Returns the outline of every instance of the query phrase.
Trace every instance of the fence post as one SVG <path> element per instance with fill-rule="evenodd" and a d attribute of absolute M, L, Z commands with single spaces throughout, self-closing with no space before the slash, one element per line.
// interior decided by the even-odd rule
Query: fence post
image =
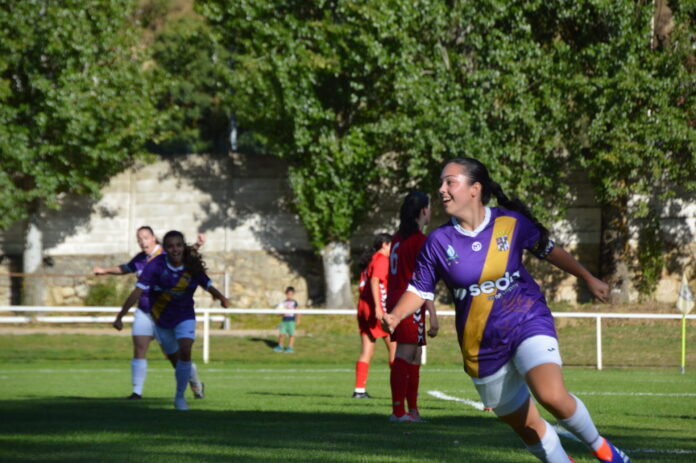
<path fill-rule="evenodd" d="M 203 360 L 204 364 L 209 364 L 209 336 L 210 316 L 207 308 L 204 312 L 204 319 L 203 342 Z"/>
<path fill-rule="evenodd" d="M 229 283 L 230 281 L 229 274 L 226 270 L 224 273 L 223 295 L 224 293 L 225 297 L 229 297 Z"/>
<path fill-rule="evenodd" d="M 596 339 L 597 361 L 597 369 L 602 371 L 602 336 L 601 321 L 602 317 L 597 315 L 596 320 Z"/>

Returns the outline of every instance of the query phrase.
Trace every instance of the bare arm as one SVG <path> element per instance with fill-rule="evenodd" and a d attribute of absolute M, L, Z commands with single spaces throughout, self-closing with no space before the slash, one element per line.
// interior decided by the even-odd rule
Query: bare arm
<path fill-rule="evenodd" d="M 228 308 L 229 306 L 229 300 L 218 290 L 213 286 L 210 286 L 207 290 L 214 298 L 215 299 L 219 300 L 223 308 Z"/>
<path fill-rule="evenodd" d="M 401 297 L 393 310 L 389 313 L 384 315 L 382 322 L 383 329 L 392 333 L 401 321 L 408 316 L 414 313 L 424 304 L 425 300 L 415 293 L 407 290 Z"/>
<path fill-rule="evenodd" d="M 375 305 L 376 318 L 381 321 L 385 313 L 385 311 L 381 303 L 382 298 L 379 284 L 380 282 L 379 278 L 373 276 L 370 280 L 370 285 L 373 298 Z"/>
<path fill-rule="evenodd" d="M 560 269 L 577 277 L 585 281 L 591 293 L 602 302 L 606 302 L 609 291 L 609 285 L 603 281 L 595 277 L 571 255 L 559 246 L 555 246 L 546 259 L 548 261 Z"/>
<path fill-rule="evenodd" d="M 115 266 L 104 268 L 97 266 L 95 266 L 92 271 L 94 275 L 122 275 L 126 273 L 120 266 Z"/>
<path fill-rule="evenodd" d="M 427 300 L 425 302 L 426 310 L 429 314 L 429 318 L 430 328 L 428 331 L 428 335 L 431 337 L 436 337 L 439 331 L 439 322 L 436 311 L 433 301 Z"/>
<path fill-rule="evenodd" d="M 121 311 L 117 315 L 112 325 L 115 328 L 120 331 L 123 327 L 122 318 L 139 299 L 143 292 L 141 288 L 136 287 L 127 298 L 122 307 Z"/>

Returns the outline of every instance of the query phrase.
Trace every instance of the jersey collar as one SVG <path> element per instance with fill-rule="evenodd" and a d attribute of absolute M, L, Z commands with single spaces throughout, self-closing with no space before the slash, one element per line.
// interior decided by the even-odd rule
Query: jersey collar
<path fill-rule="evenodd" d="M 454 227 L 456 231 L 465 236 L 470 237 L 475 237 L 482 231 L 486 228 L 490 221 L 491 215 L 491 210 L 489 207 L 485 207 L 485 214 L 484 218 L 482 222 L 475 230 L 471 231 L 464 229 L 457 221 L 454 217 L 451 218 L 451 222 Z"/>
<path fill-rule="evenodd" d="M 183 265 L 176 267 L 172 266 L 169 261 L 168 256 L 165 255 L 166 264 L 169 269 L 173 271 L 183 271 L 185 266 Z"/>

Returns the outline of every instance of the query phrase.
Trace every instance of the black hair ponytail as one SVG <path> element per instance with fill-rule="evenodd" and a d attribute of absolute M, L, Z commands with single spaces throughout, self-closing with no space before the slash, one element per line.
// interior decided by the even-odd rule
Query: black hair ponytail
<path fill-rule="evenodd" d="M 361 272 L 366 269 L 369 264 L 374 253 L 381 249 L 384 243 L 391 243 L 391 235 L 384 233 L 380 233 L 375 236 L 372 246 L 365 251 L 364 251 L 359 260 L 359 267 Z"/>
<path fill-rule="evenodd" d="M 466 170 L 465 174 L 469 179 L 470 185 L 479 182 L 482 187 L 482 202 L 484 205 L 488 203 L 492 195 L 496 198 L 498 205 L 506 209 L 519 212 L 528 218 L 538 229 L 540 233 L 540 237 L 535 247 L 530 250 L 536 256 L 542 258 L 546 257 L 552 248 L 549 237 L 549 232 L 532 213 L 528 206 L 516 197 L 510 198 L 504 193 L 500 185 L 491 179 L 488 171 L 484 164 L 473 158 L 454 158 L 445 164 L 455 163 L 461 165 Z"/>
<path fill-rule="evenodd" d="M 405 198 L 400 209 L 400 222 L 398 230 L 403 240 L 419 230 L 418 221 L 421 211 L 429 206 L 429 199 L 426 194 L 419 192 L 410 192 Z"/>

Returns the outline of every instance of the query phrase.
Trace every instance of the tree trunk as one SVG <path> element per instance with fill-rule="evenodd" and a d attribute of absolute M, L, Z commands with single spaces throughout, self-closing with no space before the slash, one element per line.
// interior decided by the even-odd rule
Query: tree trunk
<path fill-rule="evenodd" d="M 23 253 L 23 273 L 28 274 L 34 273 L 40 269 L 42 263 L 43 247 L 43 241 L 42 232 L 39 226 L 39 213 L 31 213 L 26 224 L 24 241 L 25 245 Z M 41 278 L 37 277 L 23 276 L 22 305 L 36 306 L 45 304 L 44 298 L 45 286 Z"/>
<path fill-rule="evenodd" d="M 352 297 L 350 282 L 350 269 L 349 265 L 350 257 L 350 248 L 348 243 L 336 242 L 330 242 L 321 253 L 323 260 L 325 281 L 326 283 L 326 307 L 333 309 L 350 309 L 355 307 Z"/>
<path fill-rule="evenodd" d="M 600 262 L 601 276 L 610 286 L 609 303 L 626 303 L 630 301 L 630 261 L 631 255 L 629 247 L 628 206 L 627 198 L 622 198 L 614 202 L 603 204 L 601 214 L 601 240 L 600 247 L 601 257 Z"/>

